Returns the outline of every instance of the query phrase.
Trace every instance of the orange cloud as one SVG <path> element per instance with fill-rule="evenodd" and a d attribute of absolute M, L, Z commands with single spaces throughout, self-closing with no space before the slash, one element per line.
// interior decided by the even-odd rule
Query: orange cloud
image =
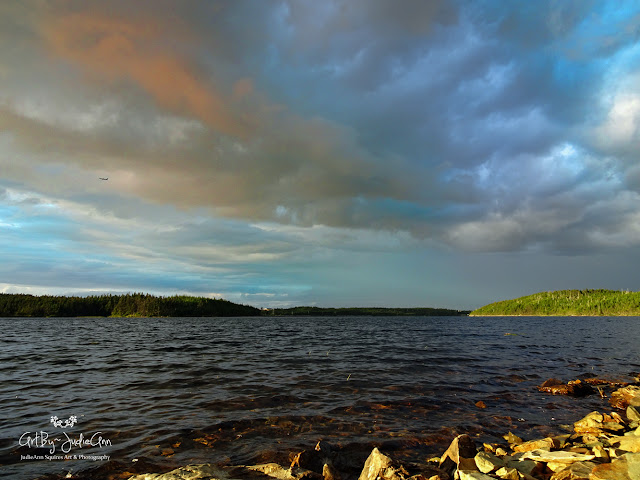
<path fill-rule="evenodd" d="M 247 132 L 247 126 L 240 115 L 235 114 L 231 105 L 210 82 L 203 81 L 191 65 L 168 48 L 165 42 L 167 28 L 148 20 L 131 20 L 90 13 L 73 13 L 50 18 L 42 25 L 42 34 L 52 52 L 58 57 L 78 65 L 93 75 L 98 75 L 103 79 L 113 82 L 124 79 L 132 81 L 152 96 L 160 107 L 178 114 L 194 116 L 216 130 L 232 136 L 243 137 Z M 239 89 L 245 93 L 246 85 Z"/>

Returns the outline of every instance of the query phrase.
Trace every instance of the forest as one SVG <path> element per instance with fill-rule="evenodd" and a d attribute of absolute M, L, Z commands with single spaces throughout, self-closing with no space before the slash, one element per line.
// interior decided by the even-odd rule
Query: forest
<path fill-rule="evenodd" d="M 451 316 L 468 315 L 468 311 L 424 307 L 408 308 L 361 307 L 345 308 L 327 308 L 319 307 L 302 306 L 283 309 L 275 309 L 269 312 L 274 315 L 283 316 L 291 315 L 292 316 Z"/>
<path fill-rule="evenodd" d="M 565 290 L 539 293 L 514 299 L 501 301 L 489 304 L 471 312 L 471 316 L 507 316 L 511 315 L 534 316 L 640 316 L 640 292 L 633 292 L 622 290 L 588 289 L 586 290 Z"/>
<path fill-rule="evenodd" d="M 91 316 L 114 317 L 167 317 L 190 316 L 207 317 L 230 316 L 253 316 L 260 315 L 261 311 L 255 307 L 237 304 L 221 299 L 214 299 L 203 297 L 182 296 L 160 297 L 142 293 L 131 293 L 122 295 L 104 295 L 80 297 L 76 296 L 36 296 L 28 294 L 0 294 L 0 317 L 84 317 Z"/>

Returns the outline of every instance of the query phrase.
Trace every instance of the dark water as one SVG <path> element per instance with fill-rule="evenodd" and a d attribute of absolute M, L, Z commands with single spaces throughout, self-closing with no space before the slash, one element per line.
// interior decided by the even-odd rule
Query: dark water
<path fill-rule="evenodd" d="M 551 376 L 569 380 L 585 374 L 627 379 L 640 371 L 640 318 L 636 317 L 523 317 L 501 318 L 463 317 L 263 318 L 86 319 L 0 319 L 0 473 L 12 478 L 33 478 L 50 473 L 82 472 L 95 478 L 117 478 L 125 472 L 161 471 L 190 463 L 248 464 L 272 461 L 285 462 L 291 452 L 312 448 L 319 439 L 366 454 L 374 444 L 407 461 L 418 461 L 440 453 L 457 433 L 469 433 L 480 441 L 496 441 L 509 430 L 527 439 L 562 432 L 562 425 L 574 422 L 590 411 L 609 407 L 597 394 L 581 399 L 540 394 L 534 387 Z M 72 439 L 94 437 L 94 445 L 71 445 L 64 461 L 65 433 Z M 50 420 L 53 415 L 63 422 L 76 415 L 77 423 L 66 428 L 55 427 Z M 73 455 L 109 455 L 109 460 L 73 459 Z M 43 431 L 56 448 L 52 455 L 50 443 L 39 449 Z M 26 455 L 50 455 L 54 460 L 26 459 Z M 474 406 L 482 400 L 488 408 Z"/>

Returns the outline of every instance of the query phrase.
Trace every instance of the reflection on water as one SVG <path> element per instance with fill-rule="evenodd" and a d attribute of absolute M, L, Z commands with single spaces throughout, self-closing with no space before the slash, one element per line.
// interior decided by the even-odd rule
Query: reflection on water
<path fill-rule="evenodd" d="M 111 472 L 158 470 L 189 463 L 214 462 L 241 464 L 286 460 L 290 452 L 312 447 L 321 438 L 338 445 L 360 448 L 365 456 L 373 445 L 382 446 L 399 457 L 414 461 L 441 452 L 455 434 L 464 432 L 492 441 L 510 429 L 527 439 L 562 430 L 560 425 L 607 404 L 596 395 L 583 399 L 547 396 L 536 391 L 535 386 L 551 376 L 568 380 L 587 373 L 624 378 L 640 370 L 640 323 L 638 317 L 612 318 L 581 317 L 521 318 L 435 317 L 263 318 L 63 319 L 0 319 L 0 387 L 3 414 L 0 420 L 0 465 L 13 478 L 32 478 L 42 474 L 98 468 L 100 476 Z M 22 456 L 46 451 L 32 446 L 18 448 L 18 440 L 25 432 L 43 432 L 60 437 L 58 453 L 66 432 L 72 439 L 99 432 L 112 446 L 75 446 L 71 453 L 111 456 L 109 461 L 74 460 L 26 460 Z M 63 430 L 49 423 L 53 415 L 63 420 L 76 415 L 78 424 Z M 481 400 L 488 408 L 474 406 Z"/>

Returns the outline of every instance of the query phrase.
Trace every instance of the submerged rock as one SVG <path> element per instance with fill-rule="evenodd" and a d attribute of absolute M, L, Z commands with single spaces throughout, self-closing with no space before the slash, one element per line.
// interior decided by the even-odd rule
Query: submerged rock
<path fill-rule="evenodd" d="M 151 473 L 136 475 L 129 478 L 129 480 L 231 480 L 229 473 L 221 468 L 208 464 L 201 464 L 197 465 L 190 465 L 178 468 L 169 472 L 159 474 L 155 473 Z"/>
<path fill-rule="evenodd" d="M 565 384 L 557 379 L 553 378 L 546 381 L 538 387 L 539 391 L 550 393 L 556 395 L 583 396 L 593 393 L 594 389 L 587 383 L 585 383 L 580 380 L 572 380 Z"/>

